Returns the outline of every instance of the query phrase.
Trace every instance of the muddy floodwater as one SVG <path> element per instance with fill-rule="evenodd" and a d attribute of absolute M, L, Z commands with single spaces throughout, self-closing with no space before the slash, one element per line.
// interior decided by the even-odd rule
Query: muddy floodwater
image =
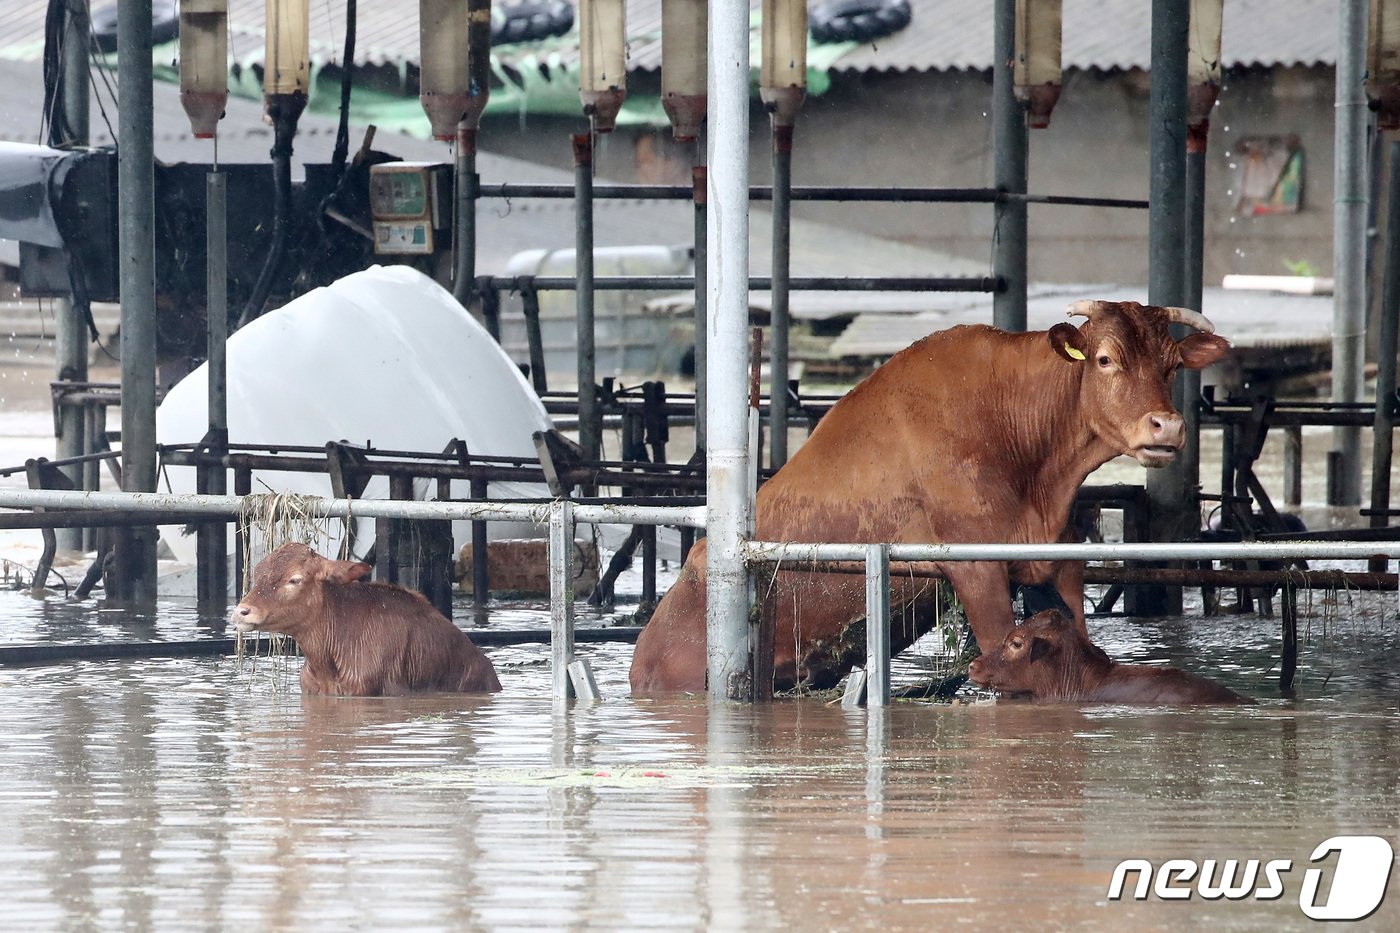
<path fill-rule="evenodd" d="M 751 708 L 690 699 L 642 702 L 626 695 L 630 645 L 584 646 L 606 698 L 588 706 L 550 702 L 546 646 L 489 649 L 506 689 L 492 698 L 326 699 L 300 696 L 295 658 L 122 660 L 0 669 L 0 928 L 20 930 L 560 930 L 1299 929 L 1315 925 L 1299 908 L 1306 869 L 1323 868 L 1325 892 L 1339 858 L 1310 863 L 1315 846 L 1336 835 L 1380 836 L 1400 848 L 1400 682 L 1395 595 L 1322 598 L 1306 607 L 1297 700 L 1277 697 L 1277 621 L 1256 616 L 1092 623 L 1096 639 L 1117 658 L 1173 662 L 1216 677 L 1262 701 L 1256 707 L 1201 709 L 1035 706 L 967 696 L 957 705 L 905 701 L 874 714 L 804 697 Z M 109 637 L 188 638 L 218 624 L 174 603 L 149 616 L 0 593 L 0 643 Z M 1279 898 L 1256 899 L 1263 877 L 1238 898 L 1136 899 L 1107 897 L 1116 864 L 1125 860 L 1290 860 Z M 1391 873 L 1387 898 L 1363 927 L 1400 930 L 1400 879 Z M 545 608 L 524 606 L 486 625 L 544 624 Z"/>

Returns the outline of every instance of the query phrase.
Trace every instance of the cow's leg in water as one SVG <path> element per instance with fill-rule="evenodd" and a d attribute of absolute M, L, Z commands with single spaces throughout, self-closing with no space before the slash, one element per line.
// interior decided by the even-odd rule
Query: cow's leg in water
<path fill-rule="evenodd" d="M 959 597 L 980 649 L 985 653 L 996 649 L 1015 625 L 1007 567 L 1002 562 L 958 562 L 939 565 Z"/>
<path fill-rule="evenodd" d="M 1051 575 L 1056 591 L 1072 613 L 1075 624 L 1079 631 L 1087 636 L 1084 608 L 1084 563 L 1080 561 L 1056 561 L 1052 566 Z"/>

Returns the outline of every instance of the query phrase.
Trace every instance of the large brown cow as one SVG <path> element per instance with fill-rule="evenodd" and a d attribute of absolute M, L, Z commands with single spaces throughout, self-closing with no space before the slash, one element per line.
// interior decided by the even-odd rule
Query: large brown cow
<path fill-rule="evenodd" d="M 358 696 L 382 696 L 426 692 L 486 693 L 501 690 L 492 662 L 470 638 L 434 608 L 421 594 L 395 585 L 359 581 L 372 571 L 366 563 L 327 559 L 303 543 L 287 542 L 266 556 L 253 571 L 253 586 L 231 613 L 230 620 L 238 631 L 283 633 L 295 639 L 305 658 L 300 681 L 304 693 Z"/>
<path fill-rule="evenodd" d="M 835 405 L 792 459 L 758 491 L 756 529 L 759 540 L 860 543 L 979 542 L 1046 543 L 1062 536 L 1077 489 L 1093 469 L 1123 453 L 1150 467 L 1164 466 L 1185 443 L 1183 420 L 1171 401 L 1171 384 L 1178 367 L 1199 369 L 1221 358 L 1230 346 L 1198 312 L 1126 302 L 1079 301 L 1068 312 L 1089 318 L 1080 328 L 1064 322 L 1044 332 L 1009 333 L 985 326 L 960 326 L 928 336 L 900 352 Z M 778 573 L 774 685 L 833 685 L 864 653 L 864 584 L 859 575 Z M 634 693 L 698 691 L 706 686 L 705 547 L 696 546 L 637 643 L 630 677 Z M 938 566 L 955 587 L 980 646 L 996 648 L 1014 624 L 1009 584 L 1053 582 L 1083 628 L 1082 563 L 949 562 Z M 934 624 L 931 588 L 906 578 L 891 589 L 897 613 L 890 644 L 898 651 Z M 1173 321 L 1201 330 L 1177 341 L 1168 332 Z"/>

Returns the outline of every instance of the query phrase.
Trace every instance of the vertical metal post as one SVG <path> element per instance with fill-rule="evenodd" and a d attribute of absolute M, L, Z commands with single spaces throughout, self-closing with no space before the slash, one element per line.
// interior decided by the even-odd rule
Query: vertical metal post
<path fill-rule="evenodd" d="M 789 295 L 791 207 L 791 167 L 794 126 L 781 124 L 775 115 L 772 128 L 773 140 L 772 167 L 772 243 L 770 371 L 769 387 L 770 403 L 770 466 L 776 470 L 784 465 L 788 456 L 788 410 L 787 406 L 790 320 Z"/>
<path fill-rule="evenodd" d="M 1024 111 L 1014 92 L 1015 22 L 1016 0 L 995 0 L 992 117 L 994 188 L 1009 193 L 1025 193 L 1027 189 L 1027 130 Z M 1008 331 L 1025 331 L 1026 325 L 1028 232 L 1027 209 L 1025 201 L 998 201 L 993 208 L 994 217 L 992 271 L 1004 284 L 993 296 L 993 325 Z"/>
<path fill-rule="evenodd" d="M 66 31 L 63 38 L 64 121 L 72 135 L 59 143 L 83 147 L 89 143 L 89 39 L 90 27 L 87 4 L 70 2 L 67 6 Z M 84 382 L 88 379 L 87 328 L 87 307 L 83 296 L 77 293 L 55 302 L 55 376 L 60 381 Z M 85 410 L 81 405 L 63 405 L 57 413 L 56 459 L 77 458 L 86 453 Z M 55 528 L 56 547 L 63 550 L 82 550 L 84 533 L 82 528 Z M 76 488 L 84 488 L 83 465 L 75 464 L 62 469 Z"/>
<path fill-rule="evenodd" d="M 1283 458 L 1283 501 L 1286 506 L 1300 506 L 1302 502 L 1303 474 L 1303 446 L 1301 425 L 1290 425 L 1283 428 L 1284 445 Z"/>
<path fill-rule="evenodd" d="M 155 388 L 154 186 L 152 61 L 149 54 L 152 32 L 152 0 L 129 0 L 118 7 L 118 92 L 122 104 L 119 115 L 119 234 L 120 246 L 122 475 L 124 492 L 151 492 L 156 491 Z M 152 603 L 156 597 L 156 527 L 148 525 L 127 528 L 119 535 L 111 596 L 123 600 Z"/>
<path fill-rule="evenodd" d="M 1291 695 L 1293 691 L 1293 683 L 1296 672 L 1298 652 L 1297 599 L 1296 587 L 1289 583 L 1284 583 L 1281 592 L 1281 639 L 1282 643 L 1279 680 L 1280 690 L 1284 695 Z"/>
<path fill-rule="evenodd" d="M 474 296 L 476 261 L 476 208 L 478 197 L 479 177 L 476 170 L 477 142 L 477 128 L 465 121 L 458 124 L 454 169 L 454 274 L 453 293 L 458 302 L 469 309 Z"/>
<path fill-rule="evenodd" d="M 559 499 L 550 504 L 549 549 L 549 571 L 551 598 L 551 658 L 552 696 L 557 700 L 571 699 L 574 694 L 568 673 L 569 664 L 574 660 L 574 604 L 572 564 L 574 531 L 573 504 L 571 500 Z"/>
<path fill-rule="evenodd" d="M 704 451 L 706 444 L 708 332 L 707 242 L 707 168 L 702 165 L 693 168 L 695 273 L 695 302 L 694 311 L 695 345 L 694 361 L 695 373 L 695 448 Z"/>
<path fill-rule="evenodd" d="M 473 589 L 473 606 L 477 609 L 483 608 L 489 599 L 489 555 L 488 524 L 484 521 L 474 520 L 471 524 L 471 535 L 473 551 L 472 571 Z M 471 479 L 469 494 L 474 501 L 485 501 L 489 495 L 488 481 L 480 479 Z"/>
<path fill-rule="evenodd" d="M 888 706 L 890 698 L 890 596 L 889 544 L 872 544 L 866 546 L 865 562 L 866 580 L 866 631 L 867 653 L 866 706 L 871 707 Z"/>
<path fill-rule="evenodd" d="M 228 330 L 226 224 L 226 175 L 214 170 L 208 174 L 206 182 L 207 328 L 207 396 L 208 410 L 207 455 L 212 459 L 225 456 L 228 443 L 226 342 Z M 201 602 L 215 604 L 226 602 L 228 594 L 227 522 L 202 523 L 197 530 L 197 573 L 198 597 Z M 200 470 L 200 492 L 222 496 L 227 491 L 227 471 L 221 462 Z"/>
<path fill-rule="evenodd" d="M 749 356 L 746 329 L 748 302 L 749 248 L 748 181 L 750 14 L 748 0 L 713 0 L 709 18 L 708 98 L 712 108 L 710 114 L 707 202 L 716 222 L 707 228 L 707 274 L 710 344 L 707 355 L 707 656 L 708 690 L 713 698 L 742 697 L 747 694 L 749 587 L 741 547 L 752 528 L 753 512 L 749 489 L 750 461 L 747 442 L 747 410 L 745 384 Z"/>
<path fill-rule="evenodd" d="M 1391 500 L 1390 477 L 1392 463 L 1397 374 L 1397 354 L 1400 342 L 1400 140 L 1393 140 L 1389 147 L 1388 181 L 1389 185 L 1383 284 L 1377 363 L 1370 500 L 1372 528 L 1389 525 L 1389 516 L 1382 514 L 1389 509 Z M 1371 570 L 1384 571 L 1388 561 L 1373 560 Z"/>
<path fill-rule="evenodd" d="M 1184 307 L 1200 311 L 1203 307 L 1206 153 L 1206 125 L 1197 130 L 1188 128 L 1188 143 L 1185 158 L 1185 259 L 1183 285 Z M 1185 421 L 1186 445 L 1178 456 L 1183 492 L 1183 508 L 1196 501 L 1200 486 L 1200 411 L 1201 379 L 1199 370 L 1180 369 L 1177 374 L 1174 396 L 1180 400 L 1178 407 Z"/>
<path fill-rule="evenodd" d="M 1185 303 L 1186 235 L 1186 183 L 1188 0 L 1152 0 L 1149 156 L 1149 300 L 1153 305 L 1180 306 Z M 1183 463 L 1180 458 L 1164 468 L 1148 471 L 1146 483 L 1150 505 L 1151 541 L 1173 541 L 1196 525 L 1190 520 Z M 1181 588 L 1138 586 L 1131 589 L 1125 604 L 1130 614 L 1178 614 L 1182 610 Z M 1173 396 L 1179 409 L 1191 407 L 1195 400 L 1186 400 L 1183 383 L 1178 379 Z"/>
<path fill-rule="evenodd" d="M 656 526 L 648 525 L 642 527 L 642 589 L 639 610 L 643 618 L 648 618 L 656 605 L 657 581 L 657 539 Z"/>
<path fill-rule="evenodd" d="M 1364 389 L 1366 208 L 1366 104 L 1363 81 L 1365 65 L 1368 6 L 1366 0 L 1343 0 L 1339 4 L 1339 26 L 1335 92 L 1334 241 L 1334 293 L 1332 359 L 1332 401 L 1340 403 L 1362 402 Z M 1335 494 L 1330 505 L 1355 505 L 1360 502 L 1361 468 L 1361 429 L 1357 426 L 1337 426 L 1332 430 L 1337 474 L 1329 486 Z"/>
<path fill-rule="evenodd" d="M 572 137 L 575 166 L 576 251 L 575 256 L 577 327 L 577 371 L 579 414 L 579 441 L 586 459 L 600 460 L 601 435 L 595 387 L 596 377 L 594 311 L 593 213 L 592 180 L 593 165 L 592 138 L 590 134 L 577 134 Z"/>
<path fill-rule="evenodd" d="M 106 406 L 87 402 L 81 406 L 84 421 L 85 443 L 85 452 L 96 453 L 108 449 L 106 434 Z M 84 464 L 82 475 L 82 489 L 96 491 L 101 487 L 101 472 L 104 467 L 102 461 L 92 460 Z M 82 546 L 83 550 L 94 550 L 97 546 L 98 540 L 97 529 L 86 529 L 83 535 Z"/>
<path fill-rule="evenodd" d="M 521 277 L 520 290 L 530 364 L 530 373 L 532 384 L 538 394 L 542 394 L 548 391 L 547 373 L 542 337 L 538 291 L 534 287 L 533 277 Z"/>

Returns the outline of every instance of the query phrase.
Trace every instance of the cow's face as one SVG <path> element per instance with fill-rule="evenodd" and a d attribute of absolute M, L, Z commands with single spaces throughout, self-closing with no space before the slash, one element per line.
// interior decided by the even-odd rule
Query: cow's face
<path fill-rule="evenodd" d="M 1007 694 L 1050 696 L 1079 681 L 1087 668 L 1102 668 L 1113 665 L 1111 659 L 1074 627 L 1072 621 L 1058 610 L 1045 610 L 1013 629 L 996 649 L 974 660 L 969 667 L 969 679 L 975 684 Z"/>
<path fill-rule="evenodd" d="M 286 543 L 267 555 L 254 570 L 252 587 L 231 613 L 230 619 L 238 632 L 265 631 L 295 635 L 302 627 L 318 622 L 322 591 L 327 583 L 348 583 L 360 579 L 372 571 L 368 564 L 326 559 L 305 544 Z"/>
<path fill-rule="evenodd" d="M 1090 317 L 1080 329 L 1063 322 L 1047 332 L 1052 347 L 1068 363 L 1081 368 L 1080 408 L 1094 433 L 1107 444 L 1151 468 L 1169 464 L 1185 442 L 1184 421 L 1171 400 L 1172 383 L 1178 368 L 1200 369 L 1224 357 L 1230 343 L 1212 333 L 1194 333 L 1178 341 L 1169 334 L 1169 325 L 1182 317 L 1177 310 L 1126 302 L 1076 302 L 1069 312 Z M 1210 326 L 1200 317 L 1198 326 Z"/>

